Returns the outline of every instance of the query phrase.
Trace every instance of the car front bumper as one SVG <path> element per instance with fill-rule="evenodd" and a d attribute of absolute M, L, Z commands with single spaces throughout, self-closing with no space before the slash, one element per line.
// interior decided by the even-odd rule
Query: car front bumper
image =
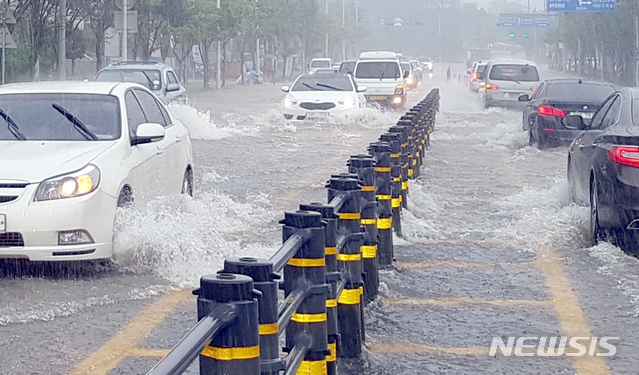
<path fill-rule="evenodd" d="M 33 200 L 38 184 L 29 184 L 17 199 L 0 204 L 0 214 L 5 220 L 5 232 L 0 234 L 0 258 L 21 258 L 36 261 L 61 261 L 103 259 L 112 257 L 116 199 L 98 190 L 84 196 L 36 202 Z M 59 245 L 59 231 L 85 230 L 92 239 L 93 243 Z"/>

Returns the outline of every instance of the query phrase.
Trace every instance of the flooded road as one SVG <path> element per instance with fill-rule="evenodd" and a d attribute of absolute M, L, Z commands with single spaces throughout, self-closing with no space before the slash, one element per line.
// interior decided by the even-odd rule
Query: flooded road
<path fill-rule="evenodd" d="M 639 262 L 610 244 L 588 247 L 588 208 L 570 204 L 565 169 L 567 148 L 555 148 L 543 152 L 528 146 L 528 136 L 522 129 L 520 112 L 501 109 L 484 110 L 478 96 L 470 94 L 464 85 L 435 77 L 410 98 L 416 103 L 434 86 L 441 89 L 441 108 L 420 179 L 411 181 L 409 205 L 403 216 L 404 238 L 395 238 L 397 263 L 394 269 L 382 271 L 382 295 L 367 308 L 367 347 L 361 361 L 340 363 L 340 374 L 474 374 L 478 373 L 583 374 L 631 374 L 639 363 L 634 332 L 639 332 Z M 222 96 L 212 90 L 200 90 L 191 95 L 193 106 L 171 106 L 171 112 L 190 126 L 196 162 L 195 197 L 168 197 L 119 213 L 116 252 L 114 263 L 74 265 L 29 265 L 18 262 L 2 262 L 0 281 L 0 374 L 116 374 L 145 373 L 195 322 L 195 299 L 188 295 L 201 276 L 219 270 L 225 257 L 244 255 L 267 257 L 280 245 L 282 211 L 295 209 L 298 204 L 326 200 L 324 184 L 332 173 L 343 172 L 349 155 L 365 152 L 366 146 L 397 121 L 399 113 L 367 109 L 350 118 L 328 123 L 285 124 L 276 110 L 283 94 L 278 87 L 264 86 L 227 88 Z M 619 337 L 615 357 L 488 357 L 492 337 L 556 336 Z M 173 292 L 176 296 L 164 320 L 143 319 L 130 349 L 105 349 L 118 362 L 111 368 L 92 358 L 122 332 L 133 334 L 126 326 L 154 301 Z"/>

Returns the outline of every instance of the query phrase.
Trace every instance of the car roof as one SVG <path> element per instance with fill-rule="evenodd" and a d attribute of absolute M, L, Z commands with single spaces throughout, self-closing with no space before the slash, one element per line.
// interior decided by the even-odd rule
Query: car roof
<path fill-rule="evenodd" d="M 360 53 L 359 59 L 362 60 L 394 60 L 398 59 L 399 55 L 394 52 L 388 51 L 367 51 L 369 52 L 364 52 Z"/>
<path fill-rule="evenodd" d="M 559 77 L 555 78 L 550 78 L 543 81 L 549 84 L 552 83 L 579 83 L 580 80 L 581 82 L 582 83 L 593 84 L 597 84 L 601 85 L 614 87 L 612 83 L 592 80 L 584 80 L 580 78 L 574 77 Z"/>
<path fill-rule="evenodd" d="M 113 89 L 117 86 L 122 85 L 126 85 L 138 87 L 142 87 L 141 85 L 128 82 L 108 82 L 86 81 L 49 81 L 47 82 L 32 82 L 8 84 L 0 86 L 0 94 L 13 94 L 36 93 L 69 93 L 92 94 L 97 94 L 110 95 Z"/>
<path fill-rule="evenodd" d="M 488 63 L 493 65 L 498 64 L 505 64 L 524 65 L 528 65 L 537 67 L 537 65 L 532 61 L 521 59 L 500 58 L 498 59 L 490 60 Z"/>
<path fill-rule="evenodd" d="M 299 76 L 302 77 L 307 77 L 311 78 L 320 77 L 320 78 L 329 77 L 333 78 L 337 76 L 340 77 L 344 77 L 348 78 L 350 75 L 346 73 L 340 73 L 336 71 L 334 72 L 323 71 L 319 71 L 315 74 L 306 74 Z"/>
<path fill-rule="evenodd" d="M 166 64 L 158 62 L 152 61 L 122 61 L 124 62 L 113 63 L 101 70 L 129 70 L 140 69 L 159 68 L 163 68 L 172 69 L 172 67 Z"/>

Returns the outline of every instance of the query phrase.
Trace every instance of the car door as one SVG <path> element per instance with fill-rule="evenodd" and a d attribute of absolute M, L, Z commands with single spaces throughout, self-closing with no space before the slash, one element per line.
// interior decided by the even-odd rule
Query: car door
<path fill-rule="evenodd" d="M 158 146 L 157 142 L 151 142 L 129 146 L 129 151 L 125 159 L 125 164 L 129 171 L 129 179 L 133 189 L 134 199 L 138 201 L 146 202 L 152 199 L 160 193 L 160 177 L 158 173 L 158 166 L 157 157 Z M 148 122 L 145 114 L 136 96 L 134 95 L 133 90 L 128 90 L 125 94 L 125 106 L 129 135 L 132 140 L 135 135 L 137 128 L 140 124 Z"/>
<path fill-rule="evenodd" d="M 571 160 L 575 173 L 576 193 L 582 200 L 587 201 L 589 194 L 590 175 L 592 164 L 592 157 L 594 156 L 596 148 L 596 141 L 604 130 L 615 122 L 619 116 L 621 109 L 621 94 L 613 94 L 602 106 L 593 118 L 586 131 L 582 132 L 575 140 L 571 146 Z"/>
<path fill-rule="evenodd" d="M 176 128 L 173 124 L 168 123 L 166 118 L 160 109 L 162 105 L 158 101 L 155 96 L 141 89 L 133 89 L 133 90 L 148 123 L 156 123 L 162 125 L 165 131 L 165 137 L 161 140 L 154 143 L 156 153 L 153 160 L 158 178 L 158 193 L 164 195 L 175 193 L 179 193 L 179 188 L 175 187 L 181 185 L 183 171 L 180 171 L 178 156 L 179 156 L 178 144 L 181 140 Z"/>

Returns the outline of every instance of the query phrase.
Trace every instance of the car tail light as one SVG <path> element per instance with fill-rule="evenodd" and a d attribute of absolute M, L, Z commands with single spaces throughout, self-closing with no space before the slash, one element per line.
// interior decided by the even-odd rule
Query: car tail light
<path fill-rule="evenodd" d="M 477 78 L 477 73 L 473 73 L 472 76 L 472 81 L 477 81 L 478 77 Z"/>
<path fill-rule="evenodd" d="M 608 151 L 608 156 L 610 161 L 620 164 L 637 168 L 639 168 L 639 147 L 633 146 L 611 146 Z"/>
<path fill-rule="evenodd" d="M 534 93 L 538 91 L 538 88 L 536 87 L 532 87 L 531 90 L 533 93 Z"/>
<path fill-rule="evenodd" d="M 561 109 L 546 105 L 542 105 L 538 107 L 538 114 L 540 115 L 553 116 L 564 117 L 565 115 L 565 111 Z"/>
<path fill-rule="evenodd" d="M 488 89 L 493 90 L 497 90 L 500 88 L 496 85 L 493 85 L 489 83 L 486 83 L 485 88 Z"/>
<path fill-rule="evenodd" d="M 398 84 L 395 89 L 394 94 L 395 95 L 403 95 L 404 89 L 402 84 Z"/>

